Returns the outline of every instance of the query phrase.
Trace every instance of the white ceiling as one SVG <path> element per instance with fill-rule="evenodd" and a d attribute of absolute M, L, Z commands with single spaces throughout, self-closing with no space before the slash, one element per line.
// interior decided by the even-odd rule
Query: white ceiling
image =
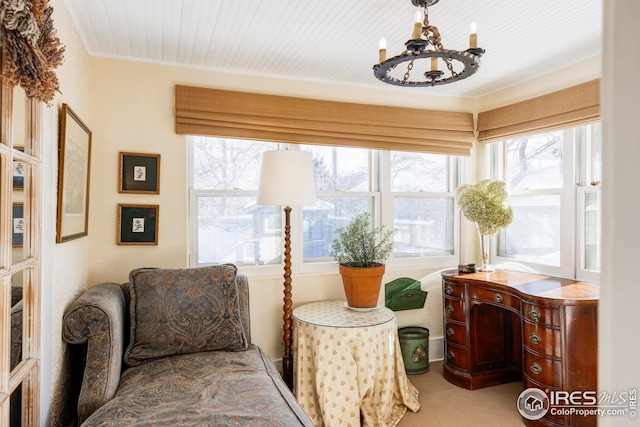
<path fill-rule="evenodd" d="M 283 77 L 296 80 L 345 83 L 365 87 L 386 86 L 373 76 L 372 66 L 378 61 L 378 42 L 381 37 L 387 38 L 388 57 L 400 54 L 411 35 L 415 8 L 409 0 L 63 0 L 89 54 L 93 55 L 202 68 L 251 75 Z M 429 8 L 429 23 L 439 28 L 444 48 L 462 50 L 468 47 L 469 24 L 475 21 L 478 26 L 478 45 L 486 50 L 479 72 L 463 81 L 437 87 L 408 88 L 392 87 L 399 91 L 426 91 L 441 95 L 478 97 L 601 55 L 602 19 L 602 0 L 441 0 Z"/>

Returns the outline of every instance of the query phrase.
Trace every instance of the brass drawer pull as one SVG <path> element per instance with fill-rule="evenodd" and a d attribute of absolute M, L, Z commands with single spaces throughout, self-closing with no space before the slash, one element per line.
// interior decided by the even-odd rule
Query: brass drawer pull
<path fill-rule="evenodd" d="M 446 334 L 449 338 L 450 337 L 454 336 L 455 333 L 453 329 L 449 327 L 450 328 L 447 328 Z"/>
<path fill-rule="evenodd" d="M 501 303 L 503 301 L 503 297 L 499 294 L 495 294 L 494 299 L 496 302 Z"/>
<path fill-rule="evenodd" d="M 449 285 L 448 284 L 445 288 L 445 292 L 448 296 L 449 295 L 453 294 L 453 288 Z"/>
<path fill-rule="evenodd" d="M 446 309 L 448 314 L 449 313 L 450 314 L 454 312 L 454 310 L 453 306 L 449 305 L 448 304 Z"/>
<path fill-rule="evenodd" d="M 538 335 L 534 333 L 533 332 L 530 336 L 530 340 L 533 344 L 537 345 L 541 343 L 542 342 L 542 338 Z"/>
<path fill-rule="evenodd" d="M 449 360 L 453 360 L 455 358 L 455 354 L 451 351 L 448 351 L 447 354 L 447 359 Z"/>
<path fill-rule="evenodd" d="M 529 315 L 533 320 L 538 321 L 538 320 L 541 316 L 541 313 L 535 308 L 531 308 L 529 312 Z"/>
<path fill-rule="evenodd" d="M 530 365 L 530 369 L 534 374 L 538 375 L 542 373 L 543 369 L 539 364 L 534 362 Z"/>

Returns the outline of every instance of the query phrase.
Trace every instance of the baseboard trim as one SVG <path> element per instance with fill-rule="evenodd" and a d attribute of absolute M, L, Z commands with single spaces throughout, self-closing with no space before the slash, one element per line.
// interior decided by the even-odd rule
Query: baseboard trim
<path fill-rule="evenodd" d="M 435 338 L 429 338 L 429 358 L 430 362 L 444 360 L 444 337 L 439 337 Z"/>

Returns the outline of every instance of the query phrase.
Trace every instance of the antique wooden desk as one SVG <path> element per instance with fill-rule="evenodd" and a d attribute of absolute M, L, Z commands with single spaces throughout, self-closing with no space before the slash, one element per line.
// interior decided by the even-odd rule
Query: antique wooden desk
<path fill-rule="evenodd" d="M 528 273 L 503 271 L 488 273 L 459 274 L 457 270 L 443 271 L 443 290 L 445 347 L 444 376 L 451 383 L 470 390 L 522 379 L 525 389 L 580 391 L 597 391 L 597 306 L 599 298 L 599 287 L 588 283 Z M 524 420 L 526 424 L 544 426 L 596 425 L 595 417 L 552 415 L 550 410 L 542 419 L 536 421 Z"/>
<path fill-rule="evenodd" d="M 375 310 L 363 312 L 352 311 L 344 306 L 344 301 L 319 301 L 297 307 L 293 312 L 295 372 L 294 390 L 297 400 L 316 426 L 395 426 L 405 414 L 407 408 L 415 412 L 419 409 L 418 391 L 407 379 L 398 339 L 396 320 L 394 312 L 385 307 L 379 307 Z"/>

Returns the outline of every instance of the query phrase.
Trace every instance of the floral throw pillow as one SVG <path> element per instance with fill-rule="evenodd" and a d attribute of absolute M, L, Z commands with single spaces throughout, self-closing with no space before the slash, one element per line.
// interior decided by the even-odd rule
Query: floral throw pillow
<path fill-rule="evenodd" d="M 181 269 L 166 269 L 144 268 L 132 270 L 129 277 L 130 299 L 130 341 L 124 355 L 125 362 L 131 367 L 152 359 L 180 354 L 220 350 L 236 351 L 248 349 L 248 344 L 240 317 L 238 294 L 236 279 L 237 270 L 235 265 L 226 265 Z"/>

